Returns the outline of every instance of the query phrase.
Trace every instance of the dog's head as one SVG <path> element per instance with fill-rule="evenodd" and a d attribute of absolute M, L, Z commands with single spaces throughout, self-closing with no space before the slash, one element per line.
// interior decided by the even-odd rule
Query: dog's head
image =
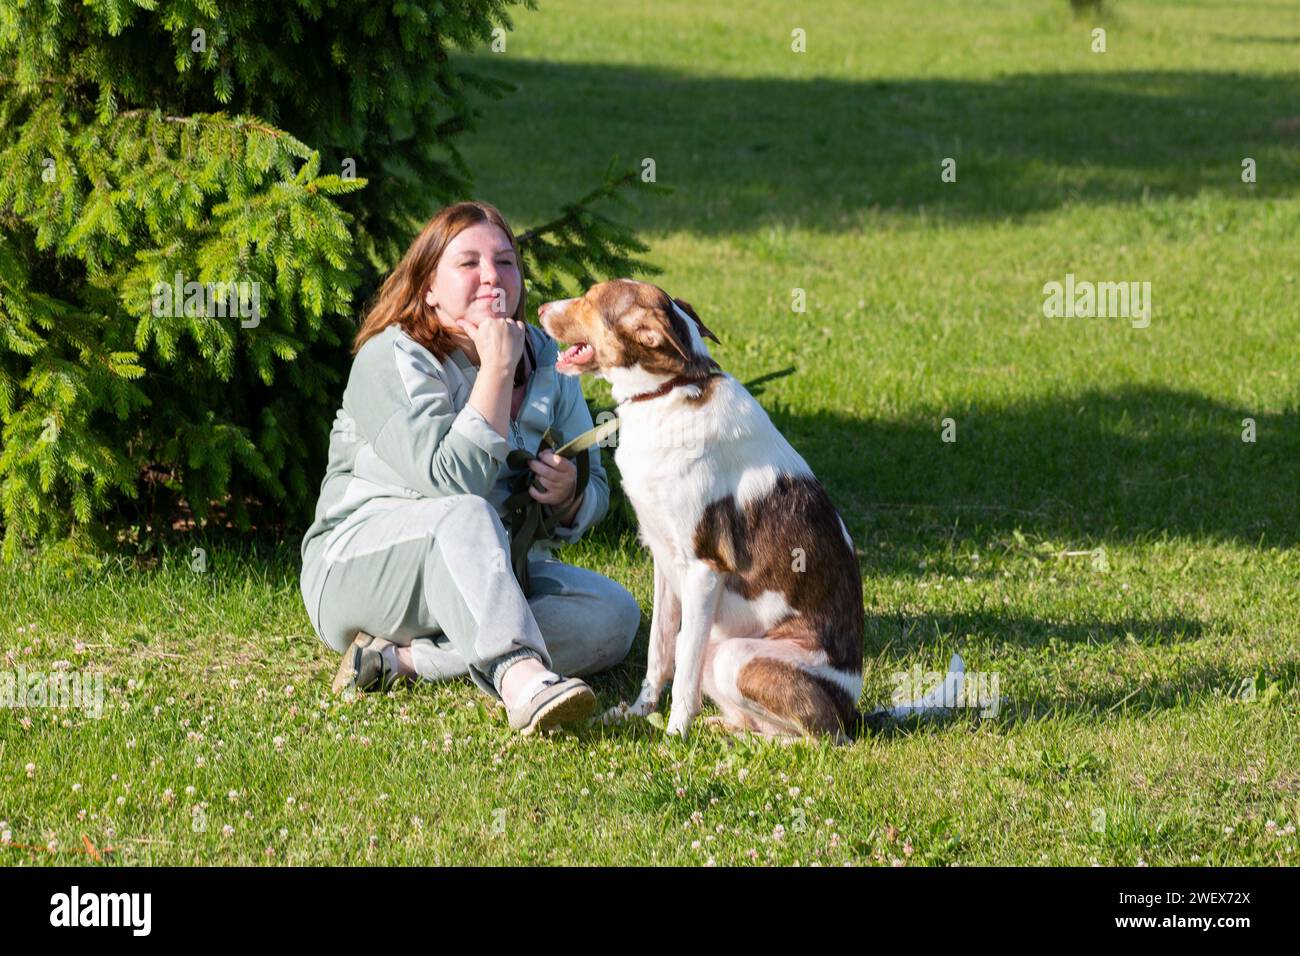
<path fill-rule="evenodd" d="M 608 379 L 623 370 L 648 378 L 703 375 L 719 368 L 704 345 L 704 338 L 719 339 L 705 326 L 688 303 L 671 297 L 658 286 L 621 278 L 596 284 L 582 297 L 543 304 L 538 314 L 542 327 L 557 341 L 570 344 L 558 357 L 555 369 L 565 375 L 592 373 Z"/>

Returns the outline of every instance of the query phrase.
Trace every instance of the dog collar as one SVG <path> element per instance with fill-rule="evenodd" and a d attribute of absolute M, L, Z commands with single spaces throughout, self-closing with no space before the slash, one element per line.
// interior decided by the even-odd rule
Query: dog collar
<path fill-rule="evenodd" d="M 633 395 L 618 404 L 622 405 L 647 400 L 663 396 L 675 388 L 683 385 L 696 384 L 701 384 L 711 378 L 721 376 L 721 372 L 714 371 L 702 376 L 677 376 L 664 383 L 657 388 L 650 391 Z"/>

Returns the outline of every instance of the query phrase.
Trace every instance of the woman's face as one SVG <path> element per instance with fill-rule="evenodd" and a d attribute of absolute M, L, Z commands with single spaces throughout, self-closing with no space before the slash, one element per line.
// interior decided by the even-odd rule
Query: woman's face
<path fill-rule="evenodd" d="M 456 235 L 444 250 L 426 293 L 426 303 L 434 308 L 439 322 L 459 335 L 465 334 L 456 323 L 461 319 L 476 328 L 483 320 L 513 317 L 518 305 L 522 289 L 522 277 L 511 244 L 500 228 L 490 222 L 482 222 L 466 228 Z"/>

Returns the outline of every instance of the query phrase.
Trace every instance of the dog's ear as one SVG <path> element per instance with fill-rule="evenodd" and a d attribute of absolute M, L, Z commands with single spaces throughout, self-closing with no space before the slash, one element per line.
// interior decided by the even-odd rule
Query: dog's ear
<path fill-rule="evenodd" d="M 664 342 L 664 337 L 660 331 L 649 324 L 642 324 L 637 326 L 634 332 L 634 336 L 637 342 L 643 346 L 652 349 L 656 349 Z"/>
<path fill-rule="evenodd" d="M 656 318 L 636 326 L 634 336 L 641 345 L 651 349 L 658 349 L 666 345 L 674 351 L 685 361 L 691 360 L 683 346 L 679 341 L 671 325 L 657 327 L 660 321 Z"/>
<path fill-rule="evenodd" d="M 702 321 L 691 305 L 686 301 L 679 299 L 671 300 L 687 315 L 696 323 L 702 336 L 710 339 L 720 344 L 720 341 L 717 337 Z"/>

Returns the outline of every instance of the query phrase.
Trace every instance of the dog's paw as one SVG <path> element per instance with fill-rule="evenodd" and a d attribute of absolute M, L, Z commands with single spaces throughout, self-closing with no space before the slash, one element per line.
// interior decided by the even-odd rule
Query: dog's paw
<path fill-rule="evenodd" d="M 691 718 L 685 715 L 679 716 L 675 714 L 671 715 L 666 730 L 666 735 L 679 737 L 683 740 L 687 739 L 691 722 Z"/>
<path fill-rule="evenodd" d="M 604 724 L 609 724 L 621 722 L 626 720 L 632 715 L 630 707 L 626 701 L 622 701 L 617 705 L 609 708 L 600 716 L 600 722 Z"/>
<path fill-rule="evenodd" d="M 634 716 L 642 717 L 646 717 L 657 710 L 657 700 L 650 698 L 637 697 L 639 698 L 629 706 L 629 713 Z"/>
<path fill-rule="evenodd" d="M 607 724 L 625 721 L 634 717 L 646 717 L 656 710 L 653 702 L 647 702 L 639 700 L 631 704 L 623 700 L 617 705 L 606 710 L 601 717 L 601 722 Z"/>
<path fill-rule="evenodd" d="M 716 732 L 726 734 L 735 734 L 744 732 L 744 728 L 733 724 L 726 719 L 726 717 L 719 715 L 711 715 L 701 719 L 700 723 L 704 727 Z"/>

